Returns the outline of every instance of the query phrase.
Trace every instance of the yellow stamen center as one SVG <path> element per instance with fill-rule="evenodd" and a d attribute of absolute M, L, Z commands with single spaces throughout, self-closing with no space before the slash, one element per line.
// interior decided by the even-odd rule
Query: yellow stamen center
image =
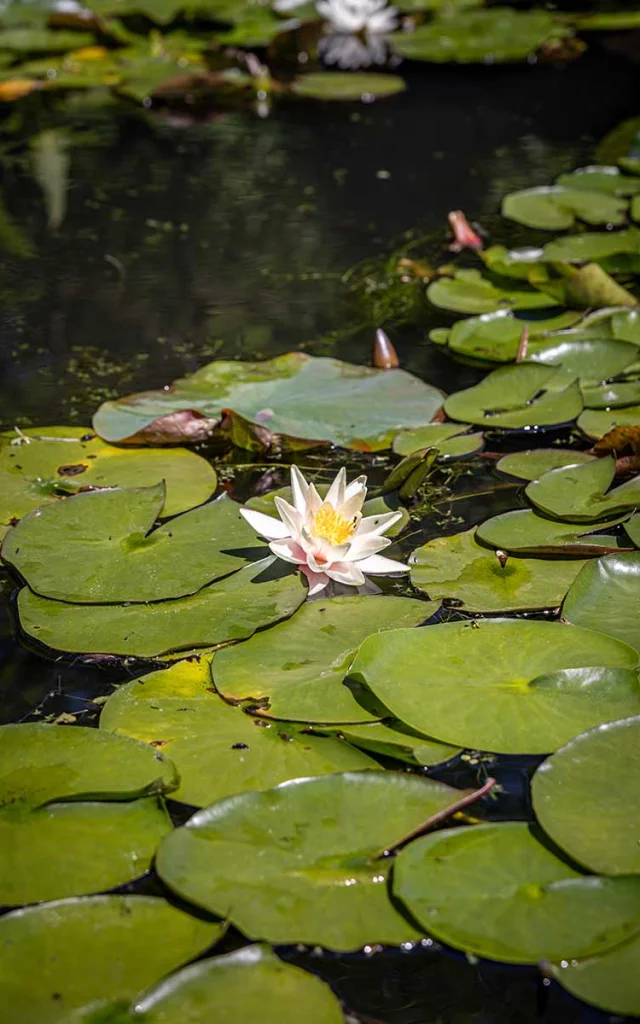
<path fill-rule="evenodd" d="M 330 503 L 324 502 L 312 520 L 311 531 L 312 536 L 324 538 L 333 545 L 340 545 L 345 543 L 352 537 L 356 527 L 356 518 L 348 520 L 337 512 Z"/>

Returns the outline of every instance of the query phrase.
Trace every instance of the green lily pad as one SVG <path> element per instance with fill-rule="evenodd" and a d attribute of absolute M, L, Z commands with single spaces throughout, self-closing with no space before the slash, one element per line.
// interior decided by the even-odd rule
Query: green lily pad
<path fill-rule="evenodd" d="M 531 188 L 512 193 L 506 196 L 502 204 L 502 216 L 529 227 L 550 230 L 563 230 L 571 228 L 578 219 L 593 225 L 609 224 L 616 225 L 623 224 L 628 206 L 628 200 L 596 191 L 588 191 L 582 188 L 568 188 L 557 185 Z"/>
<path fill-rule="evenodd" d="M 370 722 L 361 724 L 345 725 L 325 730 L 330 734 L 339 734 L 355 746 L 385 756 L 405 761 L 411 765 L 432 766 L 450 760 L 461 752 L 461 748 L 437 742 L 405 726 L 397 720 L 390 719 L 385 722 Z"/>
<path fill-rule="evenodd" d="M 177 787 L 177 779 L 173 764 L 161 754 L 125 737 L 110 736 L 89 728 L 56 726 L 37 723 L 0 726 L 0 814 L 11 816 L 29 812 L 53 801 L 70 800 L 129 800 L 146 795 L 169 792 Z"/>
<path fill-rule="evenodd" d="M 535 963 L 602 952 L 626 939 L 640 927 L 640 878 L 618 879 L 584 877 L 566 864 L 535 838 L 526 822 L 502 822 L 439 831 L 414 842 L 399 854 L 394 871 L 393 892 L 434 937 L 464 951 L 495 960 L 513 963 Z"/>
<path fill-rule="evenodd" d="M 579 31 L 617 31 L 636 28 L 640 27 L 640 11 L 621 11 L 605 11 L 597 13 L 581 14 L 575 23 Z"/>
<path fill-rule="evenodd" d="M 640 716 L 636 716 L 601 725 L 575 738 L 543 763 L 533 776 L 532 791 L 536 814 L 542 826 L 556 844 L 576 861 L 594 872 L 607 875 L 640 874 Z"/>
<path fill-rule="evenodd" d="M 324 100 L 357 100 L 394 95 L 405 90 L 406 85 L 403 79 L 396 75 L 361 72 L 324 72 L 320 71 L 297 76 L 291 84 L 292 93 L 302 97 Z"/>
<path fill-rule="evenodd" d="M 640 347 L 640 316 L 638 312 L 634 310 L 624 311 L 616 311 L 610 318 L 610 326 L 613 336 L 621 340 L 629 341 Z"/>
<path fill-rule="evenodd" d="M 495 551 L 481 546 L 475 539 L 475 527 L 462 533 L 433 539 L 413 552 L 410 560 L 412 584 L 435 601 L 455 599 L 466 612 L 494 612 L 519 611 L 559 607 L 564 597 L 584 563 L 576 559 L 509 558 L 503 566 Z"/>
<path fill-rule="evenodd" d="M 527 485 L 526 494 L 530 501 L 547 516 L 572 522 L 592 522 L 631 510 L 640 503 L 640 477 L 636 477 L 610 490 L 615 474 L 615 458 L 605 457 L 590 462 L 564 466 L 549 471 Z"/>
<path fill-rule="evenodd" d="M 553 300 L 539 291 L 522 286 L 514 287 L 507 281 L 500 285 L 485 277 L 477 270 L 457 270 L 452 277 L 443 277 L 431 283 L 427 289 L 427 298 L 434 305 L 454 312 L 480 314 L 494 312 L 501 309 L 523 310 L 549 307 L 555 304 Z"/>
<path fill-rule="evenodd" d="M 60 53 L 92 45 L 95 41 L 93 35 L 80 32 L 52 30 L 43 27 L 23 28 L 16 27 L 0 31 L 0 51 L 6 50 L 13 54 Z"/>
<path fill-rule="evenodd" d="M 274 564 L 274 558 L 267 558 L 251 565 L 222 580 L 203 588 L 197 594 L 180 599 L 139 605 L 76 605 L 40 597 L 25 587 L 18 596 L 18 609 L 21 627 L 28 636 L 53 649 L 77 653 L 153 657 L 172 651 L 211 646 L 233 640 L 245 639 L 257 629 L 287 617 L 306 599 L 306 589 L 299 574 L 281 570 L 282 563 Z"/>
<path fill-rule="evenodd" d="M 398 434 L 393 443 L 393 449 L 396 454 L 407 456 L 419 450 L 437 448 L 437 459 L 445 461 L 472 455 L 482 450 L 484 443 L 483 434 L 476 432 L 469 433 L 470 428 L 468 424 L 452 423 L 432 424 L 421 428 L 405 430 Z"/>
<path fill-rule="evenodd" d="M 574 523 L 554 521 L 539 516 L 532 510 L 520 509 L 501 514 L 486 521 L 477 528 L 476 535 L 478 540 L 495 548 L 510 552 L 533 554 L 555 554 L 576 555 L 583 557 L 597 556 L 617 551 L 620 546 L 615 536 L 598 535 L 598 531 L 610 529 L 613 523 L 609 521 L 580 526 Z M 553 565 L 553 562 L 543 561 L 542 565 Z M 586 563 L 580 562 L 580 568 Z"/>
<path fill-rule="evenodd" d="M 468 10 L 460 17 L 455 10 L 441 16 L 411 32 L 395 32 L 389 38 L 389 44 L 393 51 L 409 59 L 441 63 L 498 63 L 522 61 L 533 55 L 547 41 L 571 34 L 571 30 L 559 26 L 550 13 L 543 11 L 520 12 L 507 7 L 499 7 L 488 10 Z"/>
<path fill-rule="evenodd" d="M 119 448 L 106 444 L 86 429 L 69 427 L 46 427 L 22 432 L 30 440 L 26 443 L 10 443 L 19 439 L 13 432 L 5 435 L 6 441 L 0 441 L 0 523 L 7 525 L 38 506 L 65 494 L 88 488 L 141 486 L 154 485 L 164 480 L 166 487 L 165 503 L 161 511 L 163 517 L 175 515 L 197 506 L 207 500 L 216 489 L 217 478 L 215 471 L 206 460 L 186 449 L 176 448 L 169 450 Z"/>
<path fill-rule="evenodd" d="M 574 465 L 592 461 L 595 457 L 584 452 L 569 449 L 553 448 L 540 448 L 510 453 L 502 457 L 496 464 L 496 469 L 503 473 L 528 481 L 537 479 L 544 473 L 561 466 Z"/>
<path fill-rule="evenodd" d="M 96 729 L 28 724 L 0 727 L 0 903 L 11 905 L 95 892 L 130 882 L 149 869 L 158 841 L 173 828 L 163 806 L 154 795 L 175 790 L 178 781 L 173 764 L 162 755 L 140 743 L 124 738 L 99 734 Z"/>
<path fill-rule="evenodd" d="M 524 362 L 519 364 L 500 367 L 489 374 L 477 385 L 450 395 L 445 402 L 445 413 L 453 419 L 470 422 L 488 429 L 521 429 L 559 425 L 571 422 L 582 412 L 582 396 L 577 382 L 573 382 L 562 389 L 556 390 L 553 383 L 558 368 L 530 362 Z"/>
<path fill-rule="evenodd" d="M 625 523 L 625 530 L 631 540 L 636 547 L 640 548 L 640 514 L 636 513 Z"/>
<path fill-rule="evenodd" d="M 588 727 L 633 713 L 640 702 L 636 672 L 637 652 L 625 644 L 603 634 L 556 623 L 505 619 L 439 624 L 416 630 L 397 629 L 365 640 L 351 668 L 351 676 L 365 684 L 394 716 L 410 726 L 445 742 L 471 748 L 504 753 L 548 753 Z"/>
<path fill-rule="evenodd" d="M 550 331 L 566 327 L 575 322 L 578 313 L 570 313 L 557 317 L 533 321 L 515 318 L 510 309 L 499 309 L 482 315 L 461 320 L 455 323 L 448 334 L 447 343 L 451 351 L 465 357 L 493 362 L 511 362 L 516 358 L 524 327 L 529 331 L 529 349 L 535 351 L 540 341 Z"/>
<path fill-rule="evenodd" d="M 175 20 L 178 15 L 188 9 L 206 9 L 211 4 L 205 3 L 198 4 L 192 0 L 88 0 L 85 6 L 95 14 L 101 17 L 122 17 L 140 14 L 159 25 L 166 25 Z"/>
<path fill-rule="evenodd" d="M 101 728 L 151 743 L 171 757 L 180 775 L 180 786 L 171 798 L 196 806 L 204 806 L 236 793 L 266 789 L 294 778 L 379 767 L 377 763 L 343 740 L 311 736 L 291 727 L 286 728 L 254 718 L 239 708 L 228 705 L 213 691 L 210 671 L 211 655 L 203 655 L 150 674 L 118 688 L 105 704 L 100 721 Z"/>
<path fill-rule="evenodd" d="M 392 512 L 401 512 L 401 517 L 385 532 L 385 536 L 394 537 L 403 531 L 409 521 L 409 513 L 405 507 L 399 503 L 398 498 L 390 494 L 367 499 L 362 508 L 363 516 L 383 515 Z M 278 513 L 275 502 L 275 497 L 281 497 L 292 504 L 292 493 L 290 485 L 269 492 L 265 494 L 249 498 L 246 503 L 247 507 L 278 518 Z M 321 498 L 325 498 L 330 486 L 322 483 L 315 485 Z"/>
<path fill-rule="evenodd" d="M 380 856 L 386 848 L 438 813 L 454 806 L 463 793 L 443 784 L 402 773 L 386 772 L 360 772 L 298 780 L 265 792 L 245 794 L 219 802 L 199 812 L 159 846 L 156 868 L 165 883 L 182 897 L 233 922 L 246 936 L 276 943 L 307 943 L 343 951 L 356 950 L 367 944 L 395 945 L 418 938 L 418 931 L 392 906 L 386 889 L 391 860 Z"/>
<path fill-rule="evenodd" d="M 640 254 L 640 231 L 633 226 L 626 230 L 615 232 L 587 232 L 562 237 L 546 244 L 543 251 L 545 260 L 555 262 L 574 262 L 601 261 L 620 254 Z M 637 180 L 640 186 L 640 179 Z"/>
<path fill-rule="evenodd" d="M 597 439 L 603 436 L 615 427 L 623 427 L 627 426 L 640 427 L 640 404 L 638 405 L 612 410 L 586 410 L 578 417 L 577 426 L 587 437 Z"/>
<path fill-rule="evenodd" d="M 154 487 L 104 490 L 79 495 L 31 512 L 5 537 L 1 557 L 21 574 L 33 591 L 43 596 L 74 603 L 97 604 L 159 601 L 193 595 L 207 584 L 268 554 L 268 548 L 256 538 L 255 532 L 241 517 L 238 504 L 225 497 L 187 512 L 154 530 L 153 526 L 164 504 L 164 483 Z"/>
<path fill-rule="evenodd" d="M 570 993 L 585 1002 L 622 1017 L 640 1015 L 640 974 L 637 967 L 640 956 L 640 937 L 636 937 L 600 956 L 578 961 L 564 961 L 548 967 L 551 975 Z"/>
<path fill-rule="evenodd" d="M 174 382 L 171 388 L 132 396 L 103 404 L 93 418 L 96 432 L 106 441 L 119 442 L 141 435 L 145 442 L 163 443 L 212 434 L 221 421 L 223 409 L 232 425 L 227 429 L 240 445 L 271 444 L 274 434 L 301 441 L 323 442 L 360 450 L 379 450 L 389 446 L 393 437 L 402 427 L 423 425 L 431 421 L 442 405 L 442 393 L 403 370 L 383 371 L 295 352 L 265 362 L 245 363 L 235 361 L 211 363 L 189 377 Z"/>
<path fill-rule="evenodd" d="M 584 387 L 588 384 L 603 381 L 620 373 L 638 359 L 638 348 L 631 343 L 612 339 L 583 339 L 561 338 L 546 341 L 530 355 L 530 361 L 561 368 L 553 380 L 553 388 L 569 385 L 575 379 L 579 379 L 584 392 Z"/>
<path fill-rule="evenodd" d="M 612 409 L 629 407 L 640 404 L 640 382 L 637 378 L 635 371 L 631 370 L 631 376 L 625 379 L 622 375 L 619 380 L 603 384 L 589 384 L 582 387 L 583 400 L 586 409 L 604 409 L 608 411 Z"/>
<path fill-rule="evenodd" d="M 622 174 L 619 168 L 615 166 L 603 166 L 595 165 L 576 169 L 572 172 L 560 175 L 556 181 L 558 185 L 572 189 L 580 189 L 605 193 L 615 196 L 630 196 L 640 193 L 640 178 Z"/>
<path fill-rule="evenodd" d="M 3 951 L 0 967 L 0 999 L 8 1020 L 25 1024 L 62 1024 L 72 1020 L 89 1020 L 89 1015 L 119 1001 L 133 999 L 140 990 L 150 985 L 206 949 L 222 933 L 220 924 L 206 922 L 174 908 L 162 899 L 146 896 L 118 896 L 108 895 L 62 901 L 15 911 L 0 919 L 0 941 Z"/>
<path fill-rule="evenodd" d="M 585 566 L 568 592 L 562 610 L 563 617 L 569 622 L 605 633 L 618 638 L 640 650 L 640 618 L 638 614 L 638 601 L 640 597 L 640 552 L 607 555 Z"/>
<path fill-rule="evenodd" d="M 107 802 L 87 801 L 50 804 L 18 816 L 0 810 L 0 901 L 7 906 L 102 892 L 131 882 L 141 877 L 150 869 L 158 843 L 172 830 L 172 824 L 161 800 L 154 796 L 125 802 Z"/>
<path fill-rule="evenodd" d="M 266 946 L 255 945 L 242 948 L 224 956 L 213 957 L 187 967 L 139 998 L 134 1009 L 149 1024 L 209 1024 L 213 1019 L 219 1024 L 299 1024 L 302 1007 L 306 1024 L 343 1024 L 344 1018 L 340 1005 L 328 986 L 313 974 L 282 961 Z"/>
<path fill-rule="evenodd" d="M 225 699 L 247 701 L 257 706 L 261 714 L 272 718 L 314 723 L 361 723 L 384 717 L 384 711 L 379 714 L 362 706 L 343 683 L 358 647 L 370 634 L 402 626 L 414 626 L 428 618 L 435 610 L 433 605 L 416 599 L 385 596 L 354 596 L 315 600 L 305 604 L 291 620 L 255 637 L 248 643 L 219 651 L 214 658 L 212 669 L 215 686 Z"/>

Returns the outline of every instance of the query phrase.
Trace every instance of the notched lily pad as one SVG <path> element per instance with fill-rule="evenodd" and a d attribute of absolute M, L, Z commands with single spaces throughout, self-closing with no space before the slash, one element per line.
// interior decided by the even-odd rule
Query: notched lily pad
<path fill-rule="evenodd" d="M 396 94 L 406 89 L 406 84 L 400 76 L 363 72 L 325 72 L 321 71 L 300 75 L 294 79 L 291 85 L 291 91 L 298 96 L 323 100 L 364 100 L 368 101 L 372 98 L 379 98 Z"/>
<path fill-rule="evenodd" d="M 614 636 L 634 646 L 640 651 L 640 618 L 638 611 L 640 596 L 640 552 L 608 555 L 586 565 L 575 580 L 566 597 L 561 614 L 567 621 Z"/>
<path fill-rule="evenodd" d="M 628 200 L 597 191 L 588 191 L 582 188 L 569 188 L 558 185 L 531 188 L 512 193 L 506 196 L 502 204 L 502 215 L 528 227 L 550 230 L 563 230 L 571 228 L 577 219 L 593 225 L 609 224 L 614 225 L 623 225 L 629 204 Z"/>
<path fill-rule="evenodd" d="M 527 498 L 546 515 L 571 522 L 588 523 L 630 511 L 640 503 L 640 475 L 610 490 L 615 474 L 615 458 L 605 457 L 589 462 L 564 466 L 546 472 L 538 479 L 530 482 L 526 489 Z"/>
<path fill-rule="evenodd" d="M 572 555 L 584 558 L 616 552 L 625 546 L 623 540 L 619 543 L 615 536 L 597 532 L 608 530 L 620 520 L 589 524 L 581 526 L 573 523 L 550 520 L 538 515 L 532 510 L 519 509 L 498 515 L 482 523 L 476 530 L 477 539 L 497 549 L 524 554 L 543 554 Z M 549 562 L 542 562 L 543 566 L 554 564 Z M 584 563 L 580 562 L 580 570 Z"/>
<path fill-rule="evenodd" d="M 204 806 L 237 793 L 266 789 L 291 779 L 338 772 L 379 768 L 379 764 L 342 739 L 312 736 L 291 725 L 264 722 L 225 702 L 213 690 L 210 671 L 211 654 L 180 662 L 168 669 L 152 673 L 118 688 L 103 707 L 100 727 L 159 746 L 171 758 L 180 774 L 180 785 L 171 798 L 196 806 Z"/>
<path fill-rule="evenodd" d="M 531 362 L 525 362 L 496 369 L 475 386 L 452 394 L 446 399 L 444 408 L 447 415 L 454 419 L 473 423 L 486 429 L 526 429 L 555 426 L 573 421 L 582 411 L 583 404 L 580 389 L 576 380 L 561 389 L 554 389 L 554 380 L 559 368 Z"/>
<path fill-rule="evenodd" d="M 484 443 L 483 434 L 476 432 L 472 432 L 469 424 L 451 423 L 431 424 L 425 427 L 406 430 L 397 435 L 393 442 L 393 449 L 396 454 L 406 456 L 423 449 L 436 449 L 438 460 L 447 461 L 470 456 L 482 450 Z"/>
<path fill-rule="evenodd" d="M 464 791 L 406 774 L 390 772 L 362 772 L 298 780 L 262 793 L 243 794 L 200 811 L 158 848 L 157 871 L 168 886 L 187 900 L 233 921 L 248 938 L 265 938 L 272 943 L 308 943 L 343 951 L 356 950 L 367 944 L 395 945 L 418 938 L 419 933 L 388 899 L 387 882 L 391 859 L 381 857 L 383 851 L 438 813 L 454 807 Z"/>
<path fill-rule="evenodd" d="M 169 450 L 125 449 L 106 444 L 87 429 L 68 427 L 45 427 L 21 432 L 20 436 L 11 431 L 0 439 L 0 524 L 8 525 L 15 519 L 19 519 L 38 506 L 81 490 L 96 488 L 155 485 L 164 480 L 166 487 L 165 501 L 160 514 L 164 517 L 175 515 L 201 504 L 214 493 L 217 481 L 216 472 L 206 460 L 186 449 L 176 448 Z"/>
<path fill-rule="evenodd" d="M 414 626 L 427 619 L 436 607 L 426 602 L 410 598 L 354 596 L 315 600 L 305 604 L 291 620 L 237 648 L 221 650 L 214 657 L 212 669 L 215 686 L 226 699 L 248 701 L 262 714 L 271 718 L 314 723 L 361 723 L 385 717 L 384 709 L 364 707 L 343 683 L 358 647 L 368 635 L 399 626 Z"/>
<path fill-rule="evenodd" d="M 475 539 L 475 527 L 462 533 L 433 539 L 415 551 L 411 557 L 411 582 L 419 589 L 423 591 L 433 600 L 454 600 L 466 612 L 493 612 L 520 611 L 558 607 L 584 563 L 573 559 L 516 558 L 500 559 L 494 550 L 481 546 Z"/>
<path fill-rule="evenodd" d="M 153 530 L 164 501 L 164 484 L 155 487 L 116 489 L 81 494 L 30 513 L 6 537 L 2 547 L 2 558 L 16 569 L 34 591 L 44 597 L 80 604 L 107 604 L 160 601 L 192 595 L 217 579 L 264 557 L 269 551 L 240 515 L 239 505 L 225 496 L 175 518 Z"/>
<path fill-rule="evenodd" d="M 365 684 L 393 715 L 411 727 L 449 743 L 475 749 L 505 753 L 548 753 L 588 727 L 634 713 L 640 705 L 636 670 L 638 653 L 626 644 L 594 631 L 548 622 L 501 619 L 432 625 L 418 630 L 397 629 L 365 640 L 351 668 L 351 676 Z"/>
<path fill-rule="evenodd" d="M 359 450 L 379 450 L 389 446 L 394 435 L 403 427 L 424 425 L 432 420 L 442 405 L 442 393 L 403 370 L 385 371 L 291 352 L 268 361 L 251 363 L 217 361 L 161 391 L 147 392 L 103 404 L 94 417 L 94 428 L 104 440 L 121 443 L 170 443 L 212 435 L 220 427 L 235 443 L 245 447 L 270 447 L 275 435 L 297 442 L 328 443 Z"/>
<path fill-rule="evenodd" d="M 511 476 L 528 481 L 537 479 L 544 473 L 561 466 L 572 465 L 593 461 L 595 456 L 577 450 L 557 448 L 540 448 L 510 453 L 502 457 L 496 464 L 496 469 Z"/>
<path fill-rule="evenodd" d="M 632 935 L 640 925 L 640 877 L 624 879 L 591 878 L 581 875 L 537 840 L 525 822 L 501 822 L 441 831 L 417 840 L 400 853 L 394 872 L 394 893 L 434 937 L 468 953 L 511 963 L 538 963 L 543 960 L 578 957 L 603 952 Z"/>
<path fill-rule="evenodd" d="M 0 1000 L 8 1019 L 23 1024 L 61 1024 L 70 1020 L 88 1020 L 120 1002 L 128 1002 L 141 991 L 202 952 L 220 936 L 223 927 L 218 923 L 209 923 L 175 908 L 162 899 L 148 896 L 105 895 L 79 899 L 70 899 L 14 911 L 0 919 L 0 943 L 4 952 L 0 964 Z"/>
<path fill-rule="evenodd" d="M 484 276 L 478 270 L 458 270 L 450 277 L 443 277 L 431 283 L 427 289 L 427 297 L 434 306 L 460 313 L 484 314 L 502 310 L 523 310 L 550 307 L 554 305 L 554 301 L 539 291 L 520 284 L 514 285 L 506 279 L 500 283 Z"/>

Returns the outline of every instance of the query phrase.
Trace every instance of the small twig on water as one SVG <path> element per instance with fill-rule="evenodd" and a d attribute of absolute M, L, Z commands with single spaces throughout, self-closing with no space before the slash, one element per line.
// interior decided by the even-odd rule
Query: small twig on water
<path fill-rule="evenodd" d="M 387 847 L 373 858 L 377 860 L 395 853 L 410 842 L 426 833 L 430 829 L 442 821 L 481 799 L 489 793 L 496 784 L 496 779 L 490 777 L 482 787 L 474 791 L 468 792 L 456 802 L 432 815 L 417 827 Z"/>

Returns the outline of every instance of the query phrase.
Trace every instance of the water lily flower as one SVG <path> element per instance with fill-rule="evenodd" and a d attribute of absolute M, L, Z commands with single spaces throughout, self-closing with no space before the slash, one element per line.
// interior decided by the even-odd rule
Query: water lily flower
<path fill-rule="evenodd" d="M 340 470 L 323 501 L 313 483 L 308 483 L 297 467 L 291 466 L 292 504 L 277 495 L 274 500 L 280 519 L 246 508 L 241 509 L 241 514 L 257 533 L 269 541 L 269 548 L 276 556 L 299 567 L 308 579 L 310 597 L 325 589 L 332 582 L 358 587 L 366 585 L 366 575 L 381 575 L 409 571 L 408 566 L 379 554 L 392 542 L 382 535 L 401 518 L 401 511 L 363 517 L 361 511 L 367 492 L 365 475 L 348 484 L 344 467 Z"/>
<path fill-rule="evenodd" d="M 327 21 L 334 31 L 341 33 L 355 33 L 365 31 L 372 34 L 392 32 L 397 24 L 397 9 L 387 5 L 387 0 L 320 0 L 316 5 L 317 12 Z"/>
<path fill-rule="evenodd" d="M 330 33 L 320 37 L 318 44 L 318 54 L 326 65 L 334 65 L 344 70 L 349 69 L 355 70 L 360 68 L 387 64 L 387 47 L 384 35 L 366 33 L 363 39 L 360 35 L 349 33 Z"/>

